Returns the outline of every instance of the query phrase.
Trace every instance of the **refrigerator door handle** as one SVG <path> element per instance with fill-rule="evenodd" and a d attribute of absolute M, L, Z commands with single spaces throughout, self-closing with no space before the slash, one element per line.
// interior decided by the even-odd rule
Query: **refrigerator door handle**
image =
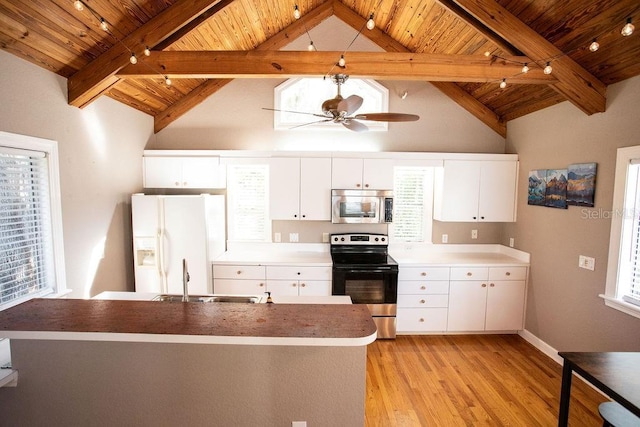
<path fill-rule="evenodd" d="M 158 230 L 158 249 L 159 253 L 158 260 L 158 266 L 161 283 L 161 291 L 164 293 L 168 293 L 167 277 L 167 273 L 165 267 L 165 230 L 162 228 Z"/>

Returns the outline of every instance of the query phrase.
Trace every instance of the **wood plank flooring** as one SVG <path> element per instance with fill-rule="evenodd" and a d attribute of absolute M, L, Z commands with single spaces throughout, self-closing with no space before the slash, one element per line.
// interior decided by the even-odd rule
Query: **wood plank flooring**
<path fill-rule="evenodd" d="M 395 340 L 377 340 L 367 348 L 367 363 L 366 426 L 556 426 L 557 421 L 561 383 L 561 366 L 517 335 L 447 335 L 443 336 L 400 336 Z M 598 404 L 607 400 L 604 396 L 574 377 L 571 396 L 569 426 L 602 426 L 597 410 Z"/>

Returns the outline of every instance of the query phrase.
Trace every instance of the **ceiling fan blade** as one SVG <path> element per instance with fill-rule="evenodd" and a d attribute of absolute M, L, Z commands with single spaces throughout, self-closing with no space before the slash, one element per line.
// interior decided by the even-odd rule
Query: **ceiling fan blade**
<path fill-rule="evenodd" d="M 354 119 L 363 120 L 375 121 L 394 122 L 400 122 L 417 121 L 420 117 L 417 115 L 412 114 L 396 113 L 372 113 L 370 114 L 359 114 L 353 117 Z"/>
<path fill-rule="evenodd" d="M 325 119 L 323 120 L 315 121 L 299 125 L 294 126 L 290 128 L 289 129 L 289 130 L 298 128 L 311 125 L 314 124 L 327 122 L 334 121 L 331 119 Z"/>
<path fill-rule="evenodd" d="M 357 95 L 352 95 L 344 99 L 343 99 L 338 103 L 337 107 L 337 111 L 342 112 L 342 111 L 346 112 L 346 115 L 350 115 L 354 112 L 360 108 L 363 102 L 363 98 Z"/>
<path fill-rule="evenodd" d="M 313 116 L 318 117 L 326 118 L 327 116 L 323 114 L 312 113 L 295 111 L 289 110 L 283 110 L 279 109 L 267 108 L 263 107 L 262 109 L 264 110 L 280 112 L 291 113 L 309 115 Z"/>
<path fill-rule="evenodd" d="M 343 125 L 345 127 L 352 131 L 358 132 L 362 132 L 370 130 L 367 126 L 355 120 L 346 120 L 341 122 Z"/>

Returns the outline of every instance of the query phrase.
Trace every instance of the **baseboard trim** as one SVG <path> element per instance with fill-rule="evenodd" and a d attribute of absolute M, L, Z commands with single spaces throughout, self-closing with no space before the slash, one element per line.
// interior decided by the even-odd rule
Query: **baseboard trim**
<path fill-rule="evenodd" d="M 563 365 L 563 358 L 558 355 L 558 351 L 554 348 L 530 332 L 526 329 L 518 332 L 518 334 L 524 339 L 546 355 L 558 363 L 558 364 Z"/>

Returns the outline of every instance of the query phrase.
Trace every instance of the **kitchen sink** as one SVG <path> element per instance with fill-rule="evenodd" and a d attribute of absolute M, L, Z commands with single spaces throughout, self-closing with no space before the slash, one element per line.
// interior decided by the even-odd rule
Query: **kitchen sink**
<path fill-rule="evenodd" d="M 262 302 L 262 296 L 246 295 L 189 295 L 188 302 L 205 303 L 258 303 Z M 160 294 L 153 298 L 153 301 L 170 302 L 182 302 L 183 298 L 182 294 Z"/>

